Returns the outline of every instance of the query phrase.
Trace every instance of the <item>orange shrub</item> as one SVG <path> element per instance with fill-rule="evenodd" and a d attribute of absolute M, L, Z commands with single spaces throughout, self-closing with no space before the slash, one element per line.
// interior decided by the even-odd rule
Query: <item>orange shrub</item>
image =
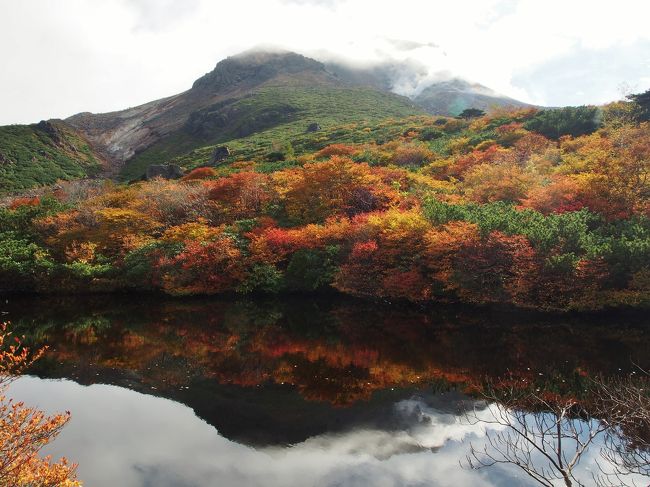
<path fill-rule="evenodd" d="M 397 148 L 392 157 L 391 162 L 400 166 L 421 166 L 428 163 L 434 158 L 434 154 L 425 146 L 416 144 L 410 144 L 406 145 L 402 145 Z"/>
<path fill-rule="evenodd" d="M 544 186 L 537 186 L 532 188 L 521 202 L 522 206 L 534 209 L 544 214 L 557 213 L 561 213 L 580 210 L 586 204 L 580 199 L 579 194 L 581 189 L 579 184 L 573 178 L 563 177 L 558 177 L 549 184 Z"/>
<path fill-rule="evenodd" d="M 274 195 L 269 183 L 270 179 L 268 175 L 247 171 L 233 174 L 229 176 L 220 178 L 214 181 L 208 181 L 204 183 L 208 191 L 209 200 L 220 203 L 227 214 L 233 218 L 246 218 L 256 216 L 265 204 L 272 200 Z"/>
<path fill-rule="evenodd" d="M 517 165 L 513 164 L 479 164 L 466 173 L 463 188 L 467 196 L 473 201 L 480 203 L 487 203 L 499 201 L 518 202 L 524 198 L 529 190 L 535 183 L 535 176 L 527 172 Z"/>
<path fill-rule="evenodd" d="M 40 197 L 19 197 L 12 200 L 8 207 L 9 209 L 14 210 L 20 207 L 25 206 L 38 206 L 40 202 Z"/>
<path fill-rule="evenodd" d="M 360 151 L 359 147 L 343 144 L 331 144 L 322 149 L 315 154 L 315 158 L 328 158 L 334 156 L 350 156 Z"/>
<path fill-rule="evenodd" d="M 44 348 L 33 354 L 23 346 L 19 338 L 11 335 L 5 322 L 0 325 L 0 486 L 37 486 L 80 487 L 80 483 L 76 480 L 76 465 L 70 465 L 64 457 L 57 463 L 51 463 L 49 457 L 41 458 L 38 452 L 55 438 L 70 418 L 70 413 L 47 416 L 40 410 L 27 406 L 21 402 L 15 402 L 5 396 L 5 391 L 16 375 L 21 373 L 44 353 Z"/>
<path fill-rule="evenodd" d="M 497 145 L 491 145 L 483 150 L 474 150 L 468 154 L 457 156 L 454 160 L 453 164 L 448 169 L 449 174 L 455 177 L 461 177 L 469 170 L 476 166 L 483 164 L 493 164 L 499 162 L 503 162 L 512 160 L 513 156 L 510 150 L 501 147 Z"/>

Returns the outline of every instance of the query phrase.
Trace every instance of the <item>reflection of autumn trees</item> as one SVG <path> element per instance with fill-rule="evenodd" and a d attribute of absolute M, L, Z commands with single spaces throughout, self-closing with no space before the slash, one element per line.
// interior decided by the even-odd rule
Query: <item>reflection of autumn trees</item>
<path fill-rule="evenodd" d="M 574 327 L 569 325 L 530 323 L 502 327 L 481 316 L 405 311 L 342 304 L 321 310 L 306 305 L 302 308 L 289 304 L 269 307 L 200 304 L 165 308 L 158 313 L 143 318 L 136 324 L 128 319 L 115 319 L 109 328 L 88 326 L 47 331 L 46 339 L 53 344 L 52 358 L 58 362 L 84 364 L 90 371 L 102 367 L 134 372 L 140 381 L 158 388 L 185 386 L 191 378 L 210 378 L 224 384 L 236 384 L 248 387 L 270 382 L 295 387 L 305 398 L 345 404 L 369 397 L 374 391 L 390 388 L 420 386 L 444 382 L 464 387 L 487 375 L 497 375 L 512 369 L 520 378 L 549 377 L 557 369 L 577 375 L 625 366 L 630 357 L 642 356 L 647 343 L 643 337 L 619 335 L 613 330 Z M 551 350 L 543 341 L 550 333 L 557 337 L 558 345 Z"/>
<path fill-rule="evenodd" d="M 88 339 L 89 331 L 66 337 L 73 342 L 56 342 L 56 349 L 51 354 L 56 361 L 77 361 L 79 353 L 85 360 L 100 367 L 132 370 L 141 373 L 144 381 L 162 387 L 184 385 L 188 379 L 185 371 L 190 370 L 204 378 L 212 378 L 222 383 L 250 386 L 271 382 L 295 386 L 305 398 L 315 400 L 324 400 L 343 404 L 367 398 L 376 390 L 392 387 L 403 387 L 426 384 L 433 379 L 444 379 L 458 384 L 467 380 L 467 374 L 461 370 L 441 370 L 433 364 L 417 365 L 395 361 L 389 357 L 383 357 L 381 351 L 359 344 L 330 344 L 317 340 L 294 338 L 276 328 L 263 330 L 259 333 L 243 338 L 236 334 L 214 333 L 197 333 L 178 335 L 167 327 L 152 326 L 142 335 L 126 330 L 117 341 L 97 343 Z M 176 371 L 173 365 L 182 365 L 182 371 Z M 179 363 L 171 359 L 183 359 Z"/>

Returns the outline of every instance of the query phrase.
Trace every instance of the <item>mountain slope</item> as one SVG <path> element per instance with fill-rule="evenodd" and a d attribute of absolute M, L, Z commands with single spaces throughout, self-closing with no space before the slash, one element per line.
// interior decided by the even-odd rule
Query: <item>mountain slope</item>
<path fill-rule="evenodd" d="M 431 73 L 427 67 L 414 61 L 405 60 L 388 62 L 366 66 L 354 66 L 332 61 L 326 64 L 327 68 L 340 79 L 353 84 L 371 87 L 379 90 L 399 93 L 409 97 L 416 105 L 433 115 L 456 116 L 467 108 L 476 108 L 487 111 L 495 107 L 517 108 L 530 105 L 508 97 L 477 83 L 472 83 L 452 76 L 448 73 Z"/>
<path fill-rule="evenodd" d="M 148 165 L 165 161 L 201 147 L 234 141 L 254 135 L 269 152 L 293 138 L 305 133 L 309 123 L 316 123 L 324 129 L 352 122 L 375 121 L 388 118 L 400 118 L 425 113 L 408 99 L 366 88 L 330 86 L 290 86 L 277 84 L 266 86 L 243 98 L 193 113 L 183 128 L 154 144 L 127 162 L 121 174 L 124 179 L 133 179 L 141 176 Z"/>
<path fill-rule="evenodd" d="M 289 76 L 295 80 L 303 80 L 307 83 L 319 81 L 335 83 L 335 79 L 328 80 L 329 75 L 319 63 L 294 53 L 245 53 L 219 62 L 213 71 L 198 79 L 188 91 L 176 95 L 122 111 L 101 114 L 81 113 L 68 118 L 66 122 L 84 132 L 93 143 L 107 152 L 113 161 L 119 165 L 153 144 L 183 127 L 192 113 L 222 104 L 227 105 L 230 101 L 241 98 L 266 82 L 281 75 Z"/>
<path fill-rule="evenodd" d="M 31 125 L 15 125 L 0 127 L 0 194 L 27 189 L 32 187 L 54 183 L 59 179 L 73 179 L 98 175 L 105 167 L 105 162 L 99 154 L 93 150 L 87 139 L 80 133 L 61 121 L 42 122 Z"/>

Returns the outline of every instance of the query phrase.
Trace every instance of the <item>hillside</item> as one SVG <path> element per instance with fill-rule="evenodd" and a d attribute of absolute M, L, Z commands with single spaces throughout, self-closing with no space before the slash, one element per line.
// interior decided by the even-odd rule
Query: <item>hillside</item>
<path fill-rule="evenodd" d="M 203 167 L 211 149 L 205 146 L 173 159 L 188 170 L 180 180 L 155 179 L 119 185 L 66 186 L 42 198 L 17 198 L 0 211 L 0 291 L 74 292 L 159 291 L 174 295 L 235 293 L 333 292 L 385 301 L 491 303 L 552 310 L 591 310 L 611 306 L 650 306 L 650 166 L 650 131 L 645 117 L 632 102 L 619 102 L 603 107 L 575 107 L 549 111 L 528 108 L 471 119 L 423 116 L 348 123 L 292 137 L 290 146 L 269 154 L 266 147 L 281 133 L 264 142 L 257 133 L 234 141 L 230 160 L 215 167 Z"/>
<path fill-rule="evenodd" d="M 149 164 L 192 159 L 199 153 L 204 164 L 208 162 L 214 145 L 225 144 L 229 147 L 246 147 L 246 155 L 251 158 L 262 158 L 269 153 L 275 153 L 289 144 L 299 144 L 309 123 L 317 123 L 322 129 L 322 141 L 328 140 L 327 132 L 347 123 L 362 123 L 429 113 L 455 116 L 465 108 L 472 107 L 488 110 L 496 106 L 523 107 L 528 105 L 500 95 L 485 87 L 457 79 L 447 82 L 436 82 L 412 100 L 392 93 L 393 83 L 406 79 L 415 79 L 422 74 L 416 66 L 407 63 L 380 65 L 368 68 L 346 66 L 330 62 L 325 64 L 290 53 L 269 53 L 251 52 L 220 62 L 214 70 L 195 82 L 191 90 L 201 89 L 209 93 L 215 93 L 244 82 L 250 86 L 261 83 L 242 97 L 228 98 L 192 113 L 182 127 L 137 153 L 127 161 L 121 173 L 121 179 L 128 180 L 140 177 Z"/>
<path fill-rule="evenodd" d="M 95 176 L 103 170 L 104 162 L 99 154 L 93 150 L 87 139 L 80 133 L 61 121 L 42 122 L 32 125 L 15 125 L 0 127 L 0 195 L 33 187 L 53 183 L 60 179 L 67 180 Z"/>
<path fill-rule="evenodd" d="M 286 79 L 294 83 L 316 86 L 337 84 L 319 63 L 294 53 L 259 53 L 253 52 L 231 57 L 219 62 L 213 71 L 196 80 L 191 88 L 183 93 L 125 110 L 102 114 L 81 113 L 67 119 L 66 122 L 84 132 L 93 143 L 107 152 L 116 165 L 120 165 L 153 144 L 182 129 L 188 122 L 192 114 L 225 106 L 245 97 L 272 80 L 278 81 Z"/>
<path fill-rule="evenodd" d="M 469 107 L 487 111 L 497 108 L 522 108 L 530 105 L 503 95 L 485 86 L 452 76 L 448 73 L 431 73 L 427 67 L 412 61 L 404 61 L 386 62 L 368 66 L 355 66 L 333 61 L 326 63 L 326 68 L 340 79 L 352 84 L 374 88 L 382 91 L 400 93 L 410 98 L 416 105 L 432 115 L 456 116 Z"/>
<path fill-rule="evenodd" d="M 205 155 L 204 163 L 208 162 L 213 145 L 220 144 L 235 146 L 254 144 L 256 149 L 249 155 L 259 157 L 284 149 L 288 143 L 305 135 L 309 124 L 317 123 L 325 132 L 343 124 L 357 122 L 374 122 L 389 118 L 402 118 L 410 115 L 425 114 L 407 99 L 396 95 L 382 93 L 371 89 L 354 87 L 287 85 L 267 85 L 247 96 L 229 103 L 225 102 L 193 113 L 185 126 L 136 155 L 126 163 L 121 173 L 123 179 L 128 180 L 140 177 L 149 164 L 164 162 L 202 148 Z M 309 134 L 310 139 L 318 138 L 318 134 Z"/>

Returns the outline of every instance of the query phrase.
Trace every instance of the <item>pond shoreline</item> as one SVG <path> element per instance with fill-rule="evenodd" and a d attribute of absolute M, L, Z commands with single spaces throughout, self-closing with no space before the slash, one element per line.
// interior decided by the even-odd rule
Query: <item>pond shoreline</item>
<path fill-rule="evenodd" d="M 2 301 L 29 299 L 114 299 L 143 299 L 162 302 L 188 302 L 206 300 L 226 301 L 239 300 L 246 300 L 266 302 L 285 299 L 330 300 L 337 302 L 346 302 L 380 306 L 389 309 L 412 311 L 429 312 L 440 310 L 487 313 L 491 315 L 516 317 L 572 319 L 607 320 L 612 318 L 646 322 L 650 327 L 649 306 L 620 306 L 586 310 L 568 309 L 550 309 L 519 306 L 507 303 L 470 303 L 454 300 L 447 300 L 420 302 L 415 303 L 407 300 L 388 300 L 380 298 L 354 296 L 334 290 L 317 292 L 248 293 L 244 294 L 231 292 L 215 294 L 172 295 L 156 290 L 149 291 L 124 289 L 108 292 L 95 291 L 81 292 L 10 292 L 0 293 L 0 314 L 3 310 Z"/>

